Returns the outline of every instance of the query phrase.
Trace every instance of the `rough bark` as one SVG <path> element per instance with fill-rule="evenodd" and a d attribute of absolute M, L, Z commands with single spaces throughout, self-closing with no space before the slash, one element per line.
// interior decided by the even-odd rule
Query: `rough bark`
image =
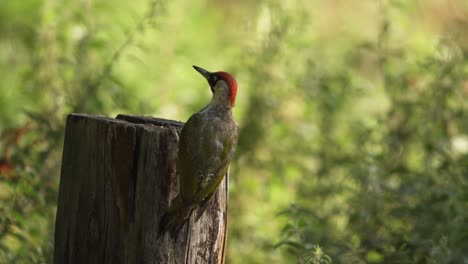
<path fill-rule="evenodd" d="M 161 119 L 120 115 L 115 119 L 98 116 L 71 114 L 67 120 L 55 231 L 55 242 L 54 263 L 224 263 L 226 239 L 228 178 L 223 181 L 218 192 L 199 221 L 195 223 L 192 217 L 187 225 L 179 232 L 178 237 L 174 238 L 169 234 L 160 237 L 158 233 L 159 222 L 165 210 L 178 192 L 178 180 L 176 174 L 177 144 L 177 134 L 184 123 Z"/>

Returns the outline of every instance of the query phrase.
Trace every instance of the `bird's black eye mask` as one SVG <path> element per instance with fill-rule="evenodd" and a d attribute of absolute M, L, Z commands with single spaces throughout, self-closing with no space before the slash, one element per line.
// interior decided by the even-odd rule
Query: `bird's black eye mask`
<path fill-rule="evenodd" d="M 211 91 L 214 93 L 214 87 L 216 84 L 220 79 L 218 75 L 218 74 L 215 73 L 211 73 L 208 82 L 209 82 Z"/>

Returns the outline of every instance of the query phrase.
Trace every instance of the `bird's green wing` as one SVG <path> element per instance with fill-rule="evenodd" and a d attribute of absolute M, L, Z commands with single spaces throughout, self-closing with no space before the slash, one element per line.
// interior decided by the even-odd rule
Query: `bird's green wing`
<path fill-rule="evenodd" d="M 216 143 L 217 147 L 211 147 L 211 149 L 216 151 L 216 155 L 211 156 L 208 160 L 206 167 L 204 169 L 205 175 L 207 175 L 201 185 L 201 187 L 196 194 L 195 200 L 201 201 L 211 197 L 217 190 L 221 182 L 226 174 L 237 145 L 238 135 L 238 125 L 233 122 L 230 124 L 218 129 L 216 137 L 218 142 Z"/>
<path fill-rule="evenodd" d="M 201 170 L 200 166 L 203 161 L 203 157 L 198 153 L 201 151 L 203 142 L 199 138 L 202 132 L 200 129 L 204 126 L 203 117 L 199 112 L 190 117 L 188 121 L 184 125 L 179 138 L 179 148 L 177 168 L 180 182 L 180 193 L 184 201 L 188 201 L 192 200 L 197 190 L 198 181 L 196 176 L 197 172 Z"/>
<path fill-rule="evenodd" d="M 226 173 L 237 143 L 238 133 L 237 125 L 233 122 L 224 123 L 206 119 L 201 113 L 197 113 L 190 118 L 183 127 L 179 143 L 179 162 L 178 166 L 180 181 L 180 190 L 183 195 L 183 200 L 198 203 L 202 201 L 206 196 L 210 195 L 216 190 Z"/>

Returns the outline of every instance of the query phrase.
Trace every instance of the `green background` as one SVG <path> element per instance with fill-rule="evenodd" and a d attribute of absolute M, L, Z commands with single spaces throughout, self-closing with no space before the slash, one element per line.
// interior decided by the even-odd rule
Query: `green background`
<path fill-rule="evenodd" d="M 191 66 L 197 65 L 213 71 L 226 70 L 236 77 L 239 88 L 234 114 L 241 128 L 239 146 L 231 167 L 227 263 L 467 263 L 468 257 L 468 2 L 464 0 L 380 0 L 332 0 L 188 1 L 23 0 L 0 2 L 0 166 L 0 263 L 52 263 L 54 225 L 65 119 L 68 113 L 77 112 L 114 116 L 119 113 L 154 116 L 184 121 L 209 101 L 210 91 L 206 82 Z"/>

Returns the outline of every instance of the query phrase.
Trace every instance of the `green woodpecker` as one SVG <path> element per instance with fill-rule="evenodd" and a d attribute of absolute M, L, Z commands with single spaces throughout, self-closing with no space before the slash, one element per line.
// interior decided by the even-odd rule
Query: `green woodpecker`
<path fill-rule="evenodd" d="M 164 214 L 160 223 L 160 236 L 169 230 L 174 234 L 183 226 L 190 216 L 195 208 L 199 208 L 195 221 L 202 215 L 211 199 L 216 192 L 227 171 L 237 144 L 239 131 L 238 126 L 233 118 L 232 112 L 235 102 L 237 90 L 237 83 L 233 76 L 226 72 L 210 72 L 197 66 L 193 66 L 199 73 L 207 79 L 212 92 L 212 98 L 209 104 L 190 117 L 183 127 L 179 140 L 179 150 L 177 164 L 177 172 L 180 184 L 179 194 L 173 199 L 170 206 Z"/>

